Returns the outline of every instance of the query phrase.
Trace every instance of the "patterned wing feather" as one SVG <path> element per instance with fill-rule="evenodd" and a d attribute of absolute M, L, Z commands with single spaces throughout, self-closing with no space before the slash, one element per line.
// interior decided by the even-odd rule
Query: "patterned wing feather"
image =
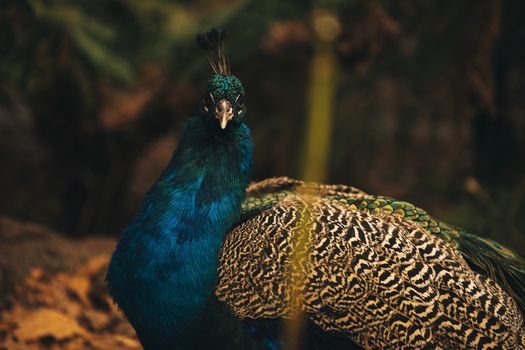
<path fill-rule="evenodd" d="M 241 222 L 260 213 L 265 210 L 270 208 L 289 195 L 299 192 L 304 193 L 309 193 L 316 196 L 327 197 L 364 198 L 368 194 L 354 187 L 343 185 L 329 185 L 305 182 L 285 177 L 278 177 L 276 178 L 270 178 L 259 182 L 253 183 L 247 188 L 247 196 L 245 200 L 242 204 L 241 215 Z"/>
<path fill-rule="evenodd" d="M 433 218 L 424 210 L 406 202 L 387 197 L 370 195 L 356 188 L 342 185 L 326 185 L 302 182 L 288 178 L 274 178 L 250 185 L 247 198 L 243 204 L 241 215 L 241 221 L 252 217 L 273 206 L 287 196 L 298 191 L 302 193 L 312 193 L 327 200 L 346 204 L 352 210 L 357 210 L 380 215 L 393 215 L 418 224 L 421 228 L 453 244 L 463 256 L 471 268 L 485 276 L 497 281 L 517 302 L 521 312 L 525 315 L 525 260 L 510 250 L 493 241 L 477 236 Z"/>
<path fill-rule="evenodd" d="M 366 194 L 358 190 L 347 194 L 345 198 L 351 198 L 354 192 L 356 202 L 349 204 L 336 197 L 346 192 L 321 188 L 316 196 L 310 191 L 297 191 L 297 183 L 294 188 L 286 188 L 276 192 L 260 190 L 251 193 L 251 198 L 256 197 L 261 201 L 259 212 L 245 204 L 243 214 L 251 209 L 251 214 L 234 228 L 226 238 L 220 258 L 217 298 L 229 305 L 240 318 L 291 318 L 298 312 L 305 312 L 314 323 L 328 332 L 351 337 L 358 344 L 372 348 L 485 349 L 514 348 L 525 349 L 525 334 L 522 317 L 513 299 L 495 281 L 471 270 L 454 245 L 432 230 L 435 221 L 394 215 L 397 203 L 385 210 L 375 210 L 383 204 L 372 204 L 377 208 L 362 208 Z M 423 217 L 427 214 L 405 205 L 405 209 Z"/>

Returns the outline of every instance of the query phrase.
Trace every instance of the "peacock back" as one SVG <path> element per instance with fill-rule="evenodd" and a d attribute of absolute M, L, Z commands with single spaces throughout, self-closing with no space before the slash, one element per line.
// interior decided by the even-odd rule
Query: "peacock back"
<path fill-rule="evenodd" d="M 519 293 L 519 284 L 525 265 L 516 255 L 500 246 L 439 222 L 411 204 L 384 197 L 371 196 L 353 187 L 305 183 L 287 178 L 277 178 L 250 185 L 243 205 L 240 221 L 226 237 L 220 256 L 216 294 L 240 319 L 291 319 L 302 314 L 322 330 L 336 336 L 349 337 L 357 344 L 365 348 L 430 349 L 504 349 L 525 348 L 525 331 L 518 299 L 512 296 Z"/>

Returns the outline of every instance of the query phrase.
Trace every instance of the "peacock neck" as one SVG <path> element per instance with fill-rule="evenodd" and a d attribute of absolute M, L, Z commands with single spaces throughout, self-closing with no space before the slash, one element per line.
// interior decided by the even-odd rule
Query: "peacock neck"
<path fill-rule="evenodd" d="M 215 287 L 218 256 L 223 239 L 237 218 L 249 179 L 252 143 L 248 128 L 242 122 L 221 131 L 216 123 L 203 115 L 190 121 L 168 167 L 147 194 L 141 212 L 124 232 L 113 259 L 108 276 L 109 287 L 115 299 L 137 331 L 145 348 L 167 348 L 176 343 L 180 344 L 192 323 L 211 296 Z M 112 286 L 112 280 L 119 281 L 113 275 L 120 272 L 126 276 L 118 287 Z M 134 293 L 133 298 L 129 298 L 129 293 Z"/>

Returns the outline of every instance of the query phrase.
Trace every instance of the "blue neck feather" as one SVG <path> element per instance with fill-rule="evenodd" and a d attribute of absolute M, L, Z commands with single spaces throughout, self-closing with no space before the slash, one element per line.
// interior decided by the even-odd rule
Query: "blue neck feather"
<path fill-rule="evenodd" d="M 147 194 L 141 210 L 123 233 L 110 263 L 107 279 L 110 292 L 133 326 L 146 349 L 166 349 L 182 343 L 196 317 L 212 295 L 215 286 L 218 255 L 225 235 L 236 221 L 249 179 L 252 143 L 247 125 L 237 121 L 222 131 L 214 118 L 205 113 L 190 120 L 177 149 L 167 168 Z"/>

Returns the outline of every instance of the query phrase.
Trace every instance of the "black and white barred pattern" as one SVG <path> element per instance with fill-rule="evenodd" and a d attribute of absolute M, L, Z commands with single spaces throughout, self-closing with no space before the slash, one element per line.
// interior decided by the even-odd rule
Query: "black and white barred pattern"
<path fill-rule="evenodd" d="M 217 297 L 231 307 L 240 318 L 291 318 L 299 312 L 305 312 L 312 321 L 326 331 L 350 337 L 358 344 L 373 349 L 525 349 L 525 333 L 522 317 L 513 299 L 495 282 L 472 271 L 453 245 L 426 231 L 416 224 L 393 215 L 374 214 L 351 209 L 346 205 L 324 199 L 307 191 L 303 193 L 291 194 L 269 209 L 241 223 L 231 231 L 225 240 L 220 258 Z"/>

